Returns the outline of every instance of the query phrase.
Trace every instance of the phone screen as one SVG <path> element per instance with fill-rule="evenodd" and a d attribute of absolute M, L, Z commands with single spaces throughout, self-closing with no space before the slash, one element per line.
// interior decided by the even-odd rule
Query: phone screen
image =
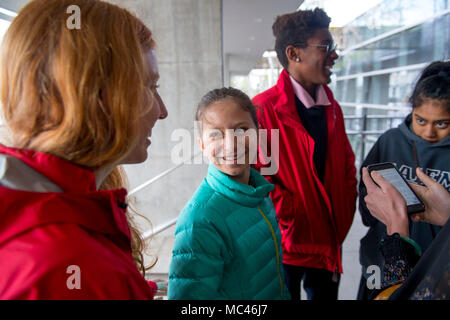
<path fill-rule="evenodd" d="M 407 184 L 403 179 L 395 168 L 390 168 L 386 169 L 376 170 L 388 181 L 397 188 L 397 189 L 402 195 L 405 199 L 408 206 L 413 205 L 420 204 L 421 202 L 411 190 Z"/>

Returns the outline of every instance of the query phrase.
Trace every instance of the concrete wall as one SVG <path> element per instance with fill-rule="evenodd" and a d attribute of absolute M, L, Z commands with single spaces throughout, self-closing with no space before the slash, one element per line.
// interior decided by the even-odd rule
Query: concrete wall
<path fill-rule="evenodd" d="M 176 164 L 171 161 L 171 151 L 180 141 L 171 141 L 171 134 L 178 128 L 188 129 L 191 133 L 193 145 L 194 116 L 197 103 L 208 90 L 222 86 L 222 49 L 221 0 L 109 0 L 109 2 L 117 4 L 135 13 L 153 32 L 157 45 L 157 55 L 160 74 L 160 94 L 167 107 L 169 115 L 165 120 L 157 122 L 152 134 L 152 144 L 149 149 L 149 158 L 144 164 L 125 166 L 129 178 L 130 190 Z M 183 166 L 136 194 L 135 200 L 138 211 L 150 219 L 154 228 L 163 223 L 177 216 L 206 174 L 207 165 L 193 164 Z M 150 242 L 150 256 L 157 254 L 160 262 L 151 271 L 158 273 L 167 272 L 171 254 L 171 246 L 174 229 L 173 226 Z M 144 229 L 149 228 L 147 224 L 142 224 Z M 147 262 L 152 262 L 150 257 Z"/>

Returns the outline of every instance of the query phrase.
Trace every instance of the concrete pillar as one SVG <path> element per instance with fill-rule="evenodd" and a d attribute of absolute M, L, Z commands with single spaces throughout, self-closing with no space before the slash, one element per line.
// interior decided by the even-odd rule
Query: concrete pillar
<path fill-rule="evenodd" d="M 170 141 L 173 131 L 180 128 L 188 129 L 192 137 L 191 146 L 195 143 L 193 134 L 195 110 L 200 98 L 209 90 L 222 86 L 222 47 L 221 0 L 110 0 L 108 1 L 128 9 L 137 15 L 153 32 L 157 45 L 157 55 L 160 74 L 160 94 L 167 107 L 169 115 L 165 120 L 158 122 L 153 130 L 148 160 L 144 164 L 124 166 L 129 178 L 130 190 L 160 173 L 176 165 L 171 159 L 171 151 L 180 141 Z M 135 201 L 138 212 L 150 219 L 154 228 L 177 216 L 196 189 L 206 174 L 207 165 L 205 161 L 203 165 L 199 164 L 184 165 L 142 191 L 136 193 Z M 174 226 L 150 242 L 151 253 L 158 255 L 159 261 L 153 272 L 167 272 L 171 254 L 170 239 L 174 232 Z M 144 229 L 149 228 L 148 224 L 142 223 Z"/>

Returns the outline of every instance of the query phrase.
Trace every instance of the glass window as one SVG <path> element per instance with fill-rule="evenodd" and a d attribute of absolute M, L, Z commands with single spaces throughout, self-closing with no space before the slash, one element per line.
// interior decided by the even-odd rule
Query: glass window
<path fill-rule="evenodd" d="M 347 25 L 344 31 L 344 43 L 347 48 L 382 34 L 400 27 L 412 24 L 432 16 L 449 8 L 449 0 L 429 0 L 425 1 L 417 0 L 385 0 L 375 7 L 362 15 Z"/>

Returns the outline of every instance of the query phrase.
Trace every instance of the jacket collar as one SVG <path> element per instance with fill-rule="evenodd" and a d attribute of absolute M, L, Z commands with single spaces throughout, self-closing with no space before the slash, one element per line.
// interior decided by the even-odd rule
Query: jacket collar
<path fill-rule="evenodd" d="M 39 173 L 46 177 L 58 186 L 65 192 L 82 193 L 96 191 L 96 179 L 94 173 L 69 162 L 69 161 L 60 158 L 46 153 L 8 147 L 0 144 L 0 153 L 3 154 L 12 156 L 18 159 Z"/>
<path fill-rule="evenodd" d="M 131 235 L 127 219 L 125 205 L 127 193 L 125 189 L 97 191 L 94 174 L 65 160 L 48 154 L 25 150 L 10 148 L 0 145 L 0 154 L 13 157 L 21 161 L 41 175 L 61 188 L 62 192 L 52 190 L 45 192 L 41 190 L 37 191 L 21 190 L 17 188 L 9 188 L 7 184 L 3 187 L 0 179 L 0 196 L 2 203 L 0 210 L 0 244 L 22 233 L 47 224 L 76 224 L 86 229 L 111 236 L 111 240 L 129 251 Z"/>
<path fill-rule="evenodd" d="M 310 94 L 304 89 L 302 85 L 295 80 L 292 76 L 289 76 L 293 87 L 294 92 L 298 99 L 302 102 L 304 106 L 308 109 L 314 106 L 327 106 L 331 104 L 325 91 L 324 87 L 321 85 L 317 86 L 316 91 L 316 101 L 312 98 Z"/>
<path fill-rule="evenodd" d="M 295 105 L 295 94 L 290 77 L 287 71 L 283 70 L 280 75 L 276 85 L 277 95 L 278 99 L 275 103 L 275 110 L 281 122 L 290 127 L 298 129 L 306 133 L 306 131 L 303 126 Z M 327 86 L 323 85 L 327 97 L 331 104 L 325 109 L 327 120 L 328 132 L 330 133 L 334 132 L 336 116 L 336 102 L 331 91 Z"/>
<path fill-rule="evenodd" d="M 216 192 L 237 203 L 247 207 L 255 207 L 267 197 L 274 188 L 275 187 L 271 184 L 254 169 L 250 167 L 250 179 L 253 185 L 253 186 L 241 183 L 234 180 L 224 173 L 219 170 L 211 163 L 208 168 L 208 173 L 206 179 L 208 183 Z"/>
<path fill-rule="evenodd" d="M 276 102 L 274 108 L 281 122 L 288 126 L 299 129 L 306 132 L 304 128 L 301 123 L 301 121 L 296 109 L 295 100 L 295 95 L 294 91 L 288 72 L 285 70 L 283 70 L 280 75 L 276 85 L 276 89 L 278 92 L 277 96 L 278 98 Z"/>

